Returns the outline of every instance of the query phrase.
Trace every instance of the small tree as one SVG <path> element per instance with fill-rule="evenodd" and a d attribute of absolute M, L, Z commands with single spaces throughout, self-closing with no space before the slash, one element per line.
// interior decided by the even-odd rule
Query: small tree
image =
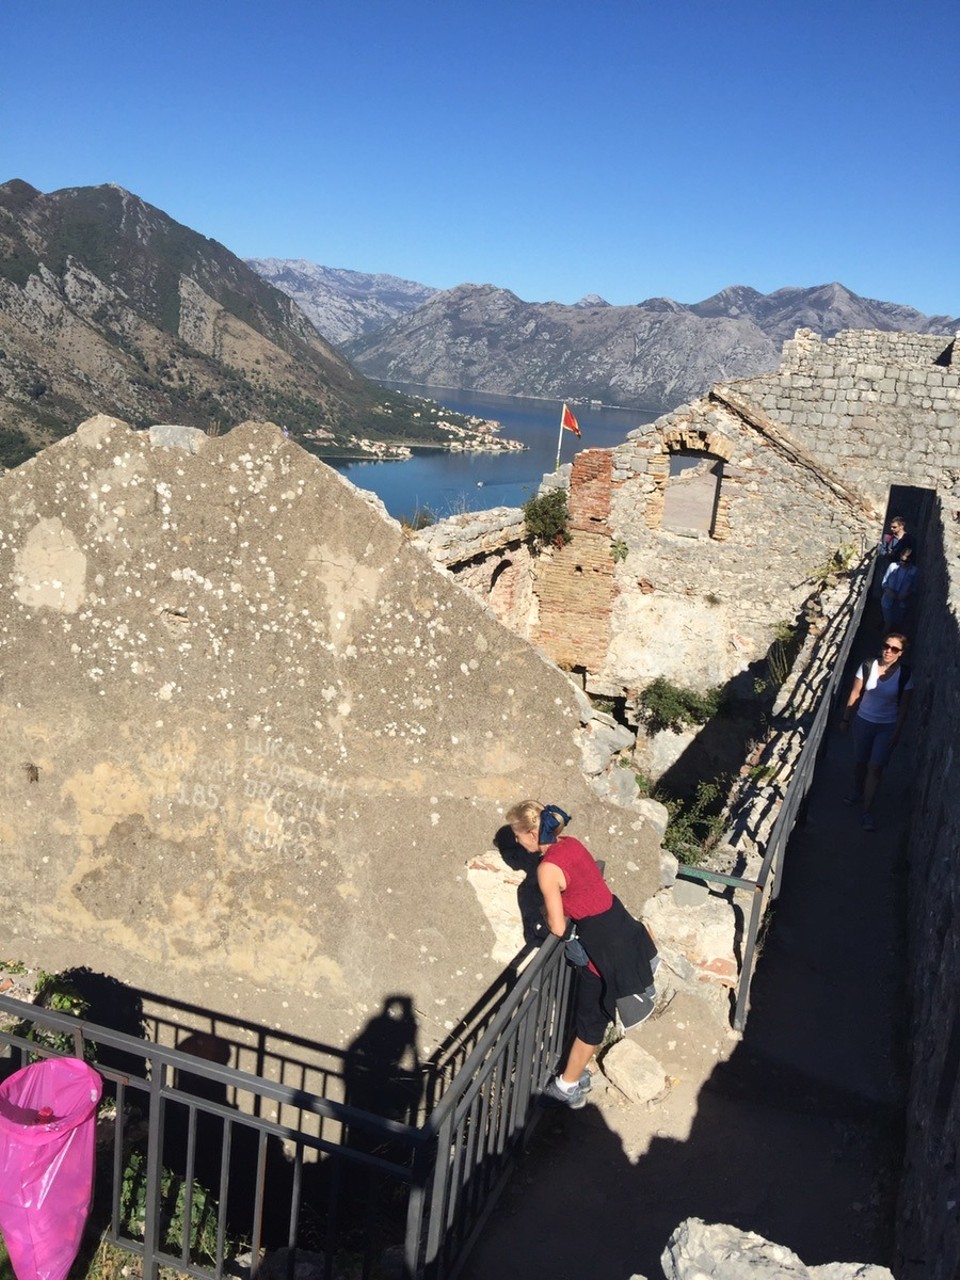
<path fill-rule="evenodd" d="M 561 548 L 571 541 L 571 535 L 567 527 L 568 518 L 567 495 L 564 489 L 553 489 L 542 495 L 529 499 L 522 507 L 526 531 L 538 546 L 554 545 Z"/>

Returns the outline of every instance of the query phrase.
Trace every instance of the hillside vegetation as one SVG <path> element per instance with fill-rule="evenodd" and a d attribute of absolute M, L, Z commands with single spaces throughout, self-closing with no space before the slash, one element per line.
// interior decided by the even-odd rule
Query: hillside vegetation
<path fill-rule="evenodd" d="M 45 195 L 16 179 L 0 186 L 0 464 L 11 466 L 74 429 L 86 417 L 101 411 L 137 425 L 174 422 L 207 430 L 225 429 L 242 420 L 275 420 L 319 454 L 364 454 L 363 440 L 442 445 L 449 438 L 436 407 L 379 388 L 355 371 L 317 332 L 297 306 L 222 245 L 193 231 L 118 186 L 71 188 Z"/>

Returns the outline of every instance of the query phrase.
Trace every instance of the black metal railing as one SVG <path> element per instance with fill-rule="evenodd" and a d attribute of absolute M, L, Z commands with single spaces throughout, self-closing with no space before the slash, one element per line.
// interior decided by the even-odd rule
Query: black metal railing
<path fill-rule="evenodd" d="M 308 1251 L 322 1276 L 400 1274 L 409 1279 L 449 1280 L 470 1245 L 538 1115 L 536 1100 L 544 1079 L 562 1055 L 570 980 L 559 942 L 550 937 L 539 950 L 525 952 L 484 1029 L 425 1119 L 377 1115 L 286 1082 L 290 1071 L 318 1080 L 329 1068 L 315 1065 L 306 1040 L 288 1070 L 279 1044 L 262 1060 L 276 1080 L 0 995 L 0 1043 L 7 1048 L 0 1065 L 4 1074 L 37 1057 L 67 1052 L 86 1059 L 103 1075 L 108 1103 L 98 1122 L 98 1159 L 93 1234 L 142 1259 L 143 1280 L 156 1280 L 161 1267 L 204 1280 L 257 1273 L 292 1277 L 297 1251 Z M 231 1020 L 220 1019 L 209 1033 L 222 1036 Z M 351 1062 L 330 1077 L 350 1080 Z M 388 1098 L 395 1080 L 384 1082 Z"/>
<path fill-rule="evenodd" d="M 804 675 L 795 683 L 790 700 L 779 718 L 803 737 L 798 756 L 791 761 L 789 778 L 784 788 L 769 787 L 762 803 L 743 806 L 735 816 L 727 841 L 736 848 L 737 840 L 749 835 L 762 851 L 761 867 L 755 879 L 683 865 L 678 872 L 684 878 L 723 885 L 734 892 L 743 891 L 751 896 L 744 935 L 733 1020 L 734 1030 L 743 1031 L 747 1020 L 750 991 L 761 923 L 767 907 L 779 894 L 787 845 L 813 780 L 814 773 L 830 715 L 867 600 L 874 567 L 874 554 L 866 555 L 851 578 L 851 591 L 818 639 Z M 829 665 L 818 662 L 822 653 L 831 653 Z M 761 824 L 768 828 L 766 836 L 757 832 Z"/>

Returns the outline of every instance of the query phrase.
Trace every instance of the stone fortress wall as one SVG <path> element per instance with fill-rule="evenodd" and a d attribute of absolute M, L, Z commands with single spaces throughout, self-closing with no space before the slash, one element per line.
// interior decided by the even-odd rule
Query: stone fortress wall
<path fill-rule="evenodd" d="M 836 552 L 854 558 L 877 539 L 891 483 L 960 493 L 960 363 L 951 337 L 850 330 L 825 341 L 803 330 L 785 345 L 782 366 L 776 373 L 715 386 L 708 395 L 632 432 L 615 450 L 585 450 L 545 484 L 568 483 L 572 543 L 533 558 L 517 537 L 519 512 L 504 512 L 500 542 L 490 513 L 444 521 L 423 535 L 430 553 L 480 596 L 502 620 L 567 669 L 575 670 L 588 693 L 627 699 L 658 675 L 699 690 L 731 679 L 765 655 L 779 622 L 793 623 L 814 591 L 820 572 Z M 684 479 L 672 474 L 679 459 L 711 469 L 697 481 L 715 485 L 712 509 L 691 513 L 688 526 L 669 504 Z"/>
<path fill-rule="evenodd" d="M 955 337 L 849 330 L 825 340 L 804 329 L 784 345 L 784 360 L 778 373 L 716 386 L 710 394 L 720 402 L 735 405 L 756 428 L 795 443 L 813 464 L 871 504 L 883 508 L 891 482 L 958 494 L 960 482 L 960 354 Z"/>
<path fill-rule="evenodd" d="M 941 500 L 923 538 L 924 560 L 918 625 L 914 651 L 918 685 L 911 714 L 911 737 L 907 747 L 915 761 L 906 859 L 909 889 L 907 978 L 911 1005 L 909 1038 L 911 1067 L 905 1139 L 905 1159 L 898 1223 L 898 1258 L 894 1270 L 899 1280 L 952 1280 L 960 1271 L 960 915 L 960 695 L 960 505 Z"/>
<path fill-rule="evenodd" d="M 527 794 L 555 800 L 577 815 L 577 830 L 609 864 L 618 893 L 637 910 L 660 880 L 658 832 L 638 808 L 602 800 L 582 772 L 582 725 L 593 713 L 571 681 L 438 570 L 381 507 L 268 424 L 243 424 L 220 438 L 177 426 L 138 431 L 102 415 L 0 479 L 0 845 L 5 869 L 0 891 L 8 955 L 51 971 L 83 964 L 136 987 L 343 1046 L 398 992 L 418 1010 L 423 1051 L 442 1040 L 522 947 L 516 882 L 507 901 L 476 865 L 491 850 L 506 807 Z"/>

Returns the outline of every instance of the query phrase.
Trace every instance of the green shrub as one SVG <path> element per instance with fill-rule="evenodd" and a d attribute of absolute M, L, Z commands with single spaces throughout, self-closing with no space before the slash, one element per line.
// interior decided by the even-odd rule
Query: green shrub
<path fill-rule="evenodd" d="M 540 496 L 531 498 L 523 505 L 522 510 L 527 533 L 538 546 L 554 545 L 562 547 L 571 541 L 571 536 L 567 527 L 568 521 L 567 495 L 565 490 L 555 489 Z"/>
<path fill-rule="evenodd" d="M 722 836 L 725 823 L 723 811 L 725 800 L 725 791 L 720 781 L 700 781 L 692 801 L 684 801 L 655 794 L 655 798 L 665 804 L 669 814 L 669 822 L 661 844 L 682 862 L 695 858 L 713 848 Z"/>
<path fill-rule="evenodd" d="M 188 1224 L 185 1217 L 187 1184 L 183 1178 L 163 1167 L 160 1178 L 160 1244 L 162 1249 L 179 1254 L 186 1242 L 191 1260 L 196 1264 L 214 1262 L 216 1258 L 218 1219 L 218 1203 L 201 1183 L 193 1181 L 190 1202 L 190 1219 Z M 123 1171 L 120 1199 L 121 1226 L 135 1239 L 143 1240 L 146 1210 L 147 1163 L 144 1153 L 133 1151 Z M 184 1241 L 185 1229 L 188 1233 L 188 1241 Z"/>
<path fill-rule="evenodd" d="M 683 688 L 662 677 L 658 677 L 640 693 L 638 700 L 638 706 L 640 717 L 649 732 L 654 733 L 667 729 L 678 732 L 686 726 L 704 724 L 718 714 L 722 707 L 723 689 L 720 685 L 701 694 L 694 690 Z"/>
<path fill-rule="evenodd" d="M 48 973 L 42 970 L 38 972 L 34 1000 L 35 1005 L 83 1019 L 88 1011 L 89 1003 L 80 994 L 72 983 L 59 974 Z M 56 1054 L 72 1056 L 76 1051 L 74 1038 L 70 1033 L 50 1031 L 39 1023 L 23 1021 L 14 1028 L 14 1034 L 29 1040 Z M 84 1058 L 91 1063 L 96 1060 L 97 1046 L 92 1041 L 84 1040 Z M 44 1055 L 31 1055 L 31 1061 L 40 1060 Z"/>
<path fill-rule="evenodd" d="M 616 539 L 611 542 L 610 549 L 611 556 L 615 563 L 626 560 L 628 553 L 628 548 L 624 539 Z"/>

